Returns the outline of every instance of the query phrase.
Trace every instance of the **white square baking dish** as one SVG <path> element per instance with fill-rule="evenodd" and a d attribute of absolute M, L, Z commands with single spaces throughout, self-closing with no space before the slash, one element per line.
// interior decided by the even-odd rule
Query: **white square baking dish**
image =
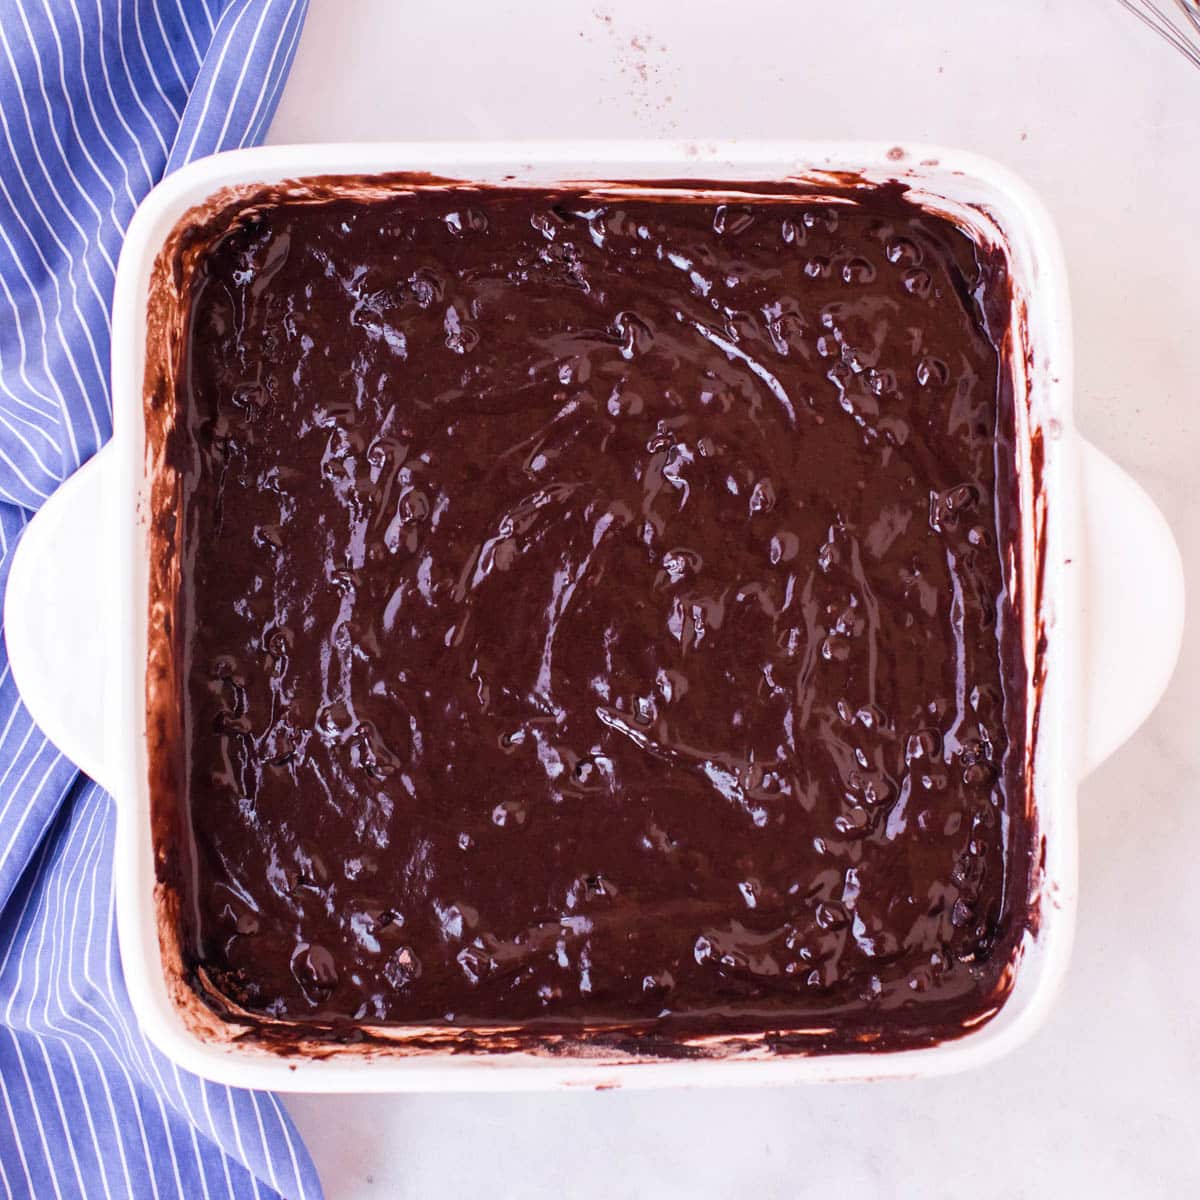
<path fill-rule="evenodd" d="M 14 674 L 31 712 L 56 744 L 115 795 L 117 806 L 117 914 L 123 966 L 133 1005 L 148 1037 L 182 1067 L 213 1079 L 243 1086 L 328 1092 L 779 1083 L 938 1075 L 987 1062 L 1026 1039 L 1043 1020 L 1066 969 L 1076 905 L 1076 795 L 1079 780 L 1138 727 L 1164 690 L 1178 652 L 1183 616 L 1182 568 L 1170 531 L 1141 489 L 1077 433 L 1072 415 L 1070 326 L 1065 267 L 1050 220 L 1026 186 L 1002 168 L 968 154 L 936 148 L 865 144 L 608 142 L 352 145 L 258 148 L 204 159 L 171 176 L 150 193 L 131 222 L 119 267 L 113 317 L 114 440 L 49 501 L 25 533 L 10 575 L 4 619 Z M 817 188 L 837 172 L 869 184 L 900 179 L 910 198 L 966 227 L 979 242 L 1004 250 L 1011 275 L 1022 523 L 1021 556 L 1009 569 L 1024 598 L 1024 644 L 1031 685 L 1032 805 L 1041 852 L 1031 900 L 1037 914 L 1019 952 L 1013 986 L 997 1014 L 957 1039 L 926 1048 L 854 1054 L 780 1054 L 750 1038 L 718 1056 L 665 1061 L 583 1047 L 554 1054 L 321 1044 L 283 1054 L 255 1042 L 203 1006 L 178 973 L 171 931 L 160 917 L 152 836 L 146 712 L 151 464 L 147 461 L 143 404 L 148 290 L 156 255 L 183 214 L 224 188 L 315 176 L 417 171 L 475 183 L 551 185 L 582 181 L 702 179 L 735 191 L 737 181 L 800 180 Z M 107 606 L 97 618 L 97 588 Z"/>

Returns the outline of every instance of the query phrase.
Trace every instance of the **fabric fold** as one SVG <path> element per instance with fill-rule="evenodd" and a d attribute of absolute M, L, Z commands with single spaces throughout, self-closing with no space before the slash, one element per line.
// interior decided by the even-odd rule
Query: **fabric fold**
<path fill-rule="evenodd" d="M 110 437 L 110 302 L 123 233 L 138 202 L 164 174 L 199 156 L 260 141 L 269 125 L 301 35 L 307 0 L 0 0 L 0 596 L 20 533 L 43 501 Z M 116 811 L 111 798 L 56 751 L 31 721 L 17 694 L 5 653 L 0 654 L 0 1175 L 13 1197 L 318 1197 L 321 1189 L 311 1162 L 277 1097 L 207 1083 L 179 1070 L 146 1041 L 132 1018 L 117 951 L 111 870 Z"/>

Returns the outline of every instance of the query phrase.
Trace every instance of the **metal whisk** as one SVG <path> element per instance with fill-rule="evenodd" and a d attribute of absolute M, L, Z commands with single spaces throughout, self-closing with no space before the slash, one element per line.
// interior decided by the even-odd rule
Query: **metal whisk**
<path fill-rule="evenodd" d="M 1117 0 L 1121 5 L 1183 54 L 1194 65 L 1200 69 L 1200 0 L 1175 0 L 1174 6 L 1167 6 L 1148 0 Z"/>

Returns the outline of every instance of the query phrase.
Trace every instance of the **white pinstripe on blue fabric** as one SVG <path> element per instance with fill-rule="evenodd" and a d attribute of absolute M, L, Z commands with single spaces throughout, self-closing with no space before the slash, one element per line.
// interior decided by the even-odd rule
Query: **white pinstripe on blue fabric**
<path fill-rule="evenodd" d="M 109 437 L 109 306 L 120 242 L 136 203 L 165 172 L 199 155 L 261 139 L 274 109 L 302 27 L 307 0 L 0 0 L 0 596 L 19 534 L 41 502 Z M 0 1183 L 10 1197 L 317 1197 L 320 1189 L 310 1160 L 275 1097 L 211 1085 L 184 1073 L 149 1045 L 131 1018 L 117 955 L 111 872 L 114 819 L 111 800 L 49 745 L 21 706 L 5 655 L 0 653 Z"/>

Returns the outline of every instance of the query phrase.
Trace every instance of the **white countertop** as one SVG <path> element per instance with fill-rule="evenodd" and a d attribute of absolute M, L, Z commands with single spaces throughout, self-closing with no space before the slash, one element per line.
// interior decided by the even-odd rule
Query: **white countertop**
<path fill-rule="evenodd" d="M 641 0 L 637 2 L 461 0 L 451 4 L 366 0 L 314 0 L 270 141 L 608 136 L 858 138 L 947 143 L 991 155 L 1021 172 L 1045 198 L 1066 244 L 1076 320 L 1078 421 L 1083 431 L 1144 484 L 1172 521 L 1195 598 L 1200 590 L 1200 74 L 1109 0 L 914 1 Z M 797 1195 L 963 1197 L 1200 1195 L 1200 907 L 1191 889 L 1200 878 L 1200 622 L 1192 622 L 1170 692 L 1146 727 L 1081 789 L 1081 912 L 1069 980 L 1049 1024 L 1027 1045 L 995 1066 L 942 1081 L 775 1090 L 287 1099 L 332 1197 L 664 1197 Z"/>

